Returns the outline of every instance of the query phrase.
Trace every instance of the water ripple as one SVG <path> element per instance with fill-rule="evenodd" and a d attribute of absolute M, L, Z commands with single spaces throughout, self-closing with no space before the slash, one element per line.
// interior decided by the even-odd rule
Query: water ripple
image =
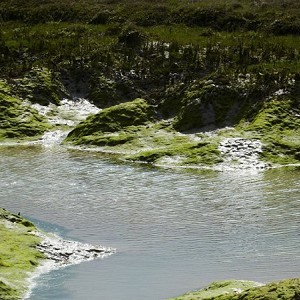
<path fill-rule="evenodd" d="M 300 265 L 299 228 L 300 211 L 299 188 L 300 180 L 299 171 L 272 170 L 256 174 L 203 172 L 199 173 L 183 173 L 114 163 L 98 153 L 85 153 L 58 148 L 49 150 L 40 146 L 2 147 L 0 149 L 0 205 L 16 212 L 65 228 L 66 237 L 90 243 L 109 245 L 118 249 L 118 254 L 111 259 L 101 262 L 99 269 L 88 264 L 73 270 L 74 276 L 65 280 L 70 288 L 66 296 L 66 287 L 53 279 L 53 286 L 60 290 L 61 299 L 80 299 L 82 294 L 78 286 L 85 286 L 82 290 L 89 291 L 89 299 L 105 298 L 110 299 L 137 299 L 139 287 L 144 287 L 145 299 L 160 299 L 198 287 L 217 279 L 233 278 L 265 281 L 298 275 Z M 116 281 L 120 286 L 120 292 L 115 289 Z M 93 283 L 98 289 L 88 288 Z"/>

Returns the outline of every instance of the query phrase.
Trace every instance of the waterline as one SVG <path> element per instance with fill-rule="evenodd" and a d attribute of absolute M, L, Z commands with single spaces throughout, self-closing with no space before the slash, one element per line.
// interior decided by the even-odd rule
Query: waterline
<path fill-rule="evenodd" d="M 299 277 L 299 217 L 300 208 L 299 195 L 300 178 L 298 170 L 272 170 L 256 173 L 182 172 L 174 170 L 162 170 L 127 164 L 117 164 L 105 159 L 100 153 L 70 150 L 60 147 L 49 149 L 41 147 L 0 147 L 0 204 L 34 219 L 52 223 L 51 227 L 41 224 L 44 230 L 57 233 L 65 239 L 79 241 L 84 243 L 109 245 L 119 250 L 107 259 L 80 264 L 46 274 L 38 279 L 38 286 L 34 289 L 30 299 L 35 300 L 47 299 L 78 300 L 87 297 L 91 299 L 162 299 L 181 294 L 185 291 L 203 287 L 213 281 L 231 278 L 252 280 L 266 282 L 291 277 Z"/>

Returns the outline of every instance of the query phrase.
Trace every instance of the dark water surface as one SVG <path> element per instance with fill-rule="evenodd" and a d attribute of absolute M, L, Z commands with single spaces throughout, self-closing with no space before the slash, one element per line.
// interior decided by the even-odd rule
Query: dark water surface
<path fill-rule="evenodd" d="M 0 206 L 22 214 L 35 222 L 39 227 L 59 234 L 65 238 L 117 248 L 117 253 L 107 258 L 78 265 L 52 272 L 41 277 L 30 299 L 35 300 L 51 299 L 62 300 L 102 299 L 115 300 L 165 299 L 192 289 L 200 288 L 215 280 L 228 279 L 248 279 L 262 282 L 300 276 L 300 170 L 274 170 L 258 173 L 225 173 L 207 172 L 195 173 L 153 169 L 125 164 L 117 164 L 96 153 L 67 150 L 60 147 L 46 148 L 35 146 L 6 147 L 0 146 Z"/>

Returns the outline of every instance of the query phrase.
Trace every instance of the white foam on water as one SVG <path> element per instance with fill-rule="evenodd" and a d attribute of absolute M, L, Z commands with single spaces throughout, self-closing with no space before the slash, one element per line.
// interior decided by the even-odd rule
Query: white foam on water
<path fill-rule="evenodd" d="M 30 299 L 30 298 L 33 288 L 35 288 L 37 284 L 37 278 L 44 274 L 51 272 L 51 271 L 56 269 L 55 262 L 47 259 L 48 260 L 43 260 L 42 262 L 35 270 L 31 275 L 28 280 L 28 287 L 29 287 L 23 298 L 24 299 Z"/>
<path fill-rule="evenodd" d="M 46 132 L 43 136 L 41 140 L 41 142 L 44 146 L 48 147 L 60 144 L 66 137 L 69 132 L 70 131 L 57 130 L 56 131 L 52 131 Z"/>
<path fill-rule="evenodd" d="M 60 105 L 50 104 L 48 106 L 44 106 L 39 104 L 32 104 L 32 107 L 36 109 L 39 113 L 48 119 L 49 123 L 59 126 L 65 126 L 70 129 L 61 130 L 61 129 L 49 131 L 45 133 L 40 141 L 41 144 L 47 147 L 51 147 L 60 144 L 65 138 L 71 129 L 79 123 L 84 120 L 90 115 L 95 114 L 101 110 L 86 99 L 82 98 L 75 98 L 71 100 L 69 99 L 61 99 Z"/>
<path fill-rule="evenodd" d="M 85 120 L 88 116 L 92 114 L 96 114 L 100 109 L 91 103 L 87 99 L 81 98 L 75 98 L 73 99 L 61 99 L 60 105 L 50 104 L 47 106 L 43 106 L 39 104 L 32 104 L 32 107 L 36 109 L 40 114 L 46 117 L 51 124 L 57 125 L 61 125 L 74 126 L 81 121 Z"/>

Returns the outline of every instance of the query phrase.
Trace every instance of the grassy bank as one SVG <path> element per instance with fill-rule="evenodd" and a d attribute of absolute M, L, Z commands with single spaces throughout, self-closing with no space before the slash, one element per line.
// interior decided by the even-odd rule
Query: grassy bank
<path fill-rule="evenodd" d="M 244 281 L 226 281 L 216 282 L 201 290 L 192 292 L 186 294 L 172 299 L 175 300 L 240 300 L 264 299 L 273 300 L 281 299 L 290 300 L 297 300 L 300 296 L 300 279 L 289 279 L 281 281 L 264 284 L 259 284 L 254 282 Z"/>
<path fill-rule="evenodd" d="M 239 110 L 243 111 L 238 119 L 238 113 L 231 115 L 233 109 L 238 110 L 235 101 L 239 101 L 236 96 L 234 101 L 230 103 L 227 114 L 222 105 L 219 120 L 228 122 L 231 127 L 217 128 L 216 123 L 216 108 L 212 113 L 213 120 L 207 120 L 207 113 L 201 103 L 189 101 L 189 107 L 182 107 L 176 117 L 166 120 L 160 120 L 153 106 L 146 105 L 146 101 L 140 99 L 104 109 L 80 124 L 69 134 L 65 142 L 80 146 L 97 147 L 99 151 L 118 153 L 125 160 L 152 164 L 169 167 L 206 168 L 224 169 L 233 168 L 261 168 L 259 161 L 269 166 L 298 164 L 300 160 L 300 147 L 299 130 L 300 126 L 298 112 L 293 105 L 293 101 L 289 97 L 274 98 L 264 102 L 260 108 L 249 112 L 244 112 L 249 108 L 246 101 L 240 100 Z M 227 157 L 221 150 L 224 143 L 230 144 Z M 210 130 L 200 129 L 210 126 Z M 209 105 L 219 105 L 214 98 L 215 103 Z M 143 103 L 143 110 L 138 106 Z M 197 90 L 197 98 L 201 91 Z M 184 127 L 185 131 L 181 130 L 180 126 Z M 244 155 L 241 148 L 245 148 Z"/>
<path fill-rule="evenodd" d="M 296 0 L 240 1 L 181 1 L 177 0 L 161 1 L 67 1 L 63 3 L 53 0 L 45 2 L 33 0 L 20 4 L 19 0 L 3 1 L 0 5 L 0 66 L 1 76 L 0 93 L 5 111 L 0 117 L 0 138 L 37 137 L 50 128 L 48 123 L 32 110 L 24 109 L 24 102 L 59 105 L 61 97 L 84 96 L 100 108 L 108 109 L 78 126 L 69 136 L 67 141 L 76 145 L 100 146 L 106 151 L 126 153 L 126 160 L 163 164 L 167 161 L 183 166 L 215 165 L 222 162 L 223 156 L 218 147 L 224 138 L 244 138 L 252 141 L 258 140 L 264 145 L 258 159 L 275 164 L 290 164 L 299 163 L 300 67 L 299 4 Z M 143 99 L 150 109 L 142 118 L 142 123 L 130 122 L 133 113 L 137 113 L 131 104 L 136 98 Z M 228 132 L 227 127 L 235 128 Z M 118 105 L 126 102 L 124 107 Z"/>
<path fill-rule="evenodd" d="M 0 298 L 4 300 L 9 299 L 13 300 L 22 299 L 28 288 L 30 275 L 39 264 L 44 257 L 35 247 L 40 242 L 40 238 L 34 235 L 35 227 L 31 222 L 17 215 L 12 214 L 1 208 L 0 209 L 0 233 L 1 237 L 0 246 Z"/>

